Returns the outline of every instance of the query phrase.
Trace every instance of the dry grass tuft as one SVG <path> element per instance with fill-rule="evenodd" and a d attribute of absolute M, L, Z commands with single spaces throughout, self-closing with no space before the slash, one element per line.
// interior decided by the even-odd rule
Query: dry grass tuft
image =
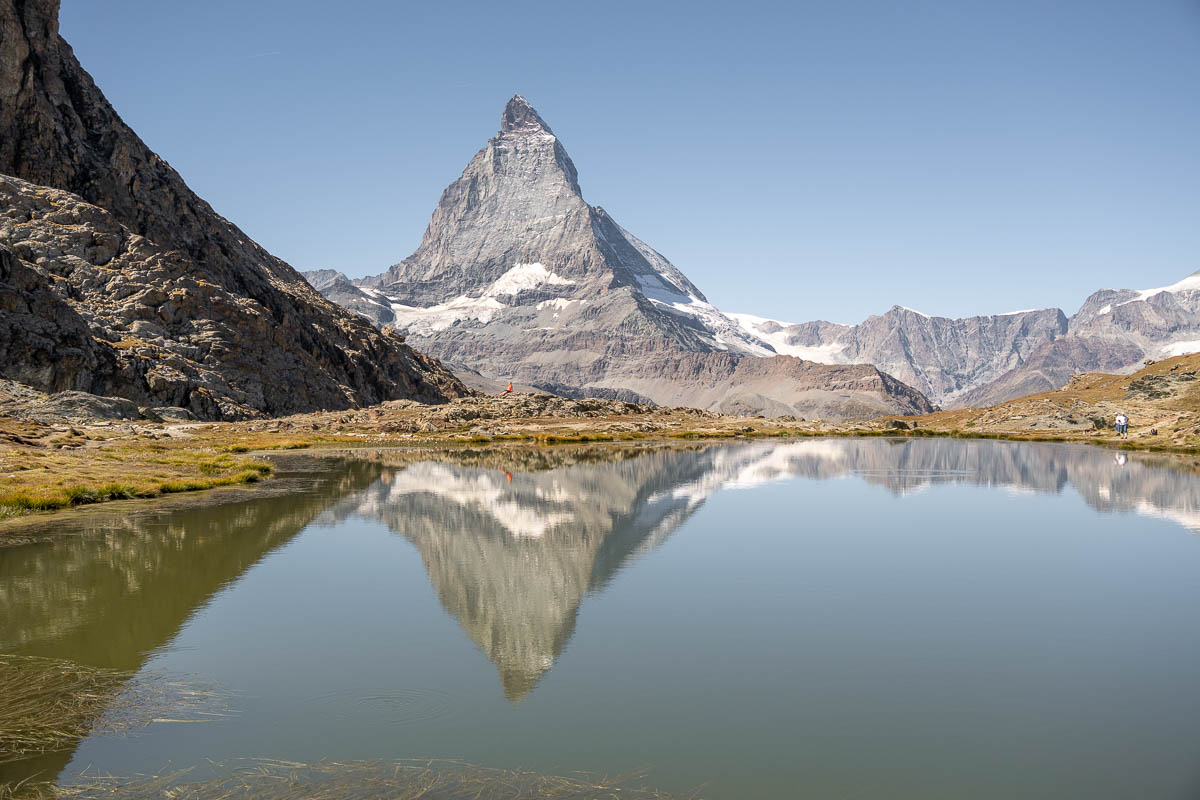
<path fill-rule="evenodd" d="M 639 774 L 611 779 L 591 775 L 553 776 L 534 772 L 492 769 L 451 761 L 420 760 L 393 762 L 359 762 L 310 764 L 273 760 L 251 760 L 228 777 L 203 781 L 182 782 L 185 772 L 159 777 L 83 779 L 80 783 L 57 787 L 49 785 L 21 787 L 24 796 L 48 798 L 139 800 L 211 800 L 215 798 L 238 798 L 242 800 L 665 800 L 680 797 L 635 785 L 643 776 Z"/>
<path fill-rule="evenodd" d="M 125 733 L 153 722 L 194 722 L 209 721 L 224 715 L 225 696 L 216 691 L 154 676 L 90 667 L 65 660 L 0 654 L 0 763 L 16 761 L 38 754 L 68 749 L 84 736 L 95 733 Z"/>

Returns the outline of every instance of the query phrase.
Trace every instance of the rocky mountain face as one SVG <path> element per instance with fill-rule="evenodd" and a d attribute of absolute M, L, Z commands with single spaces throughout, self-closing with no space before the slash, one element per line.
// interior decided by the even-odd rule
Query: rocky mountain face
<path fill-rule="evenodd" d="M 1200 276 L 1198 272 L 1171 286 L 1145 290 L 1100 290 L 1088 298 L 1078 312 L 1069 318 L 1057 308 L 960 319 L 933 317 L 899 306 L 854 326 L 820 322 L 794 324 L 734 313 L 748 332 L 769 342 L 777 351 L 828 363 L 869 363 L 901 379 L 945 407 L 985 406 L 1064 386 L 1074 374 L 1093 371 L 1130 372 L 1145 361 L 1200 351 Z"/>
<path fill-rule="evenodd" d="M 1066 334 L 1067 317 L 1055 309 L 960 319 L 931 317 L 897 305 L 883 315 L 870 317 L 858 325 L 850 326 L 821 322 L 790 324 L 735 314 L 750 332 L 767 339 L 777 350 L 830 363 L 870 363 L 917 388 L 940 405 L 953 405 L 962 394 L 1022 364 L 1029 354 L 1042 344 Z"/>
<path fill-rule="evenodd" d="M 502 383 L 512 381 L 561 393 L 693 405 L 719 411 L 845 418 L 919 412 L 931 406 L 920 393 L 871 367 L 829 368 L 788 357 L 776 357 L 770 347 L 708 303 L 698 288 L 660 254 L 619 226 L 605 211 L 584 201 L 576 168 L 550 127 L 524 99 L 516 95 L 504 109 L 499 132 L 444 192 L 417 251 L 381 275 L 353 282 L 353 288 L 325 272 L 310 276 L 325 295 L 381 324 L 394 323 L 416 347 Z"/>
<path fill-rule="evenodd" d="M 734 315 L 752 332 L 768 340 L 777 350 L 828 363 L 872 363 L 918 388 L 940 406 L 954 406 L 966 393 L 1021 365 L 1035 348 L 1066 334 L 1067 318 L 1055 309 L 960 319 L 932 317 L 897 305 L 886 313 L 852 326 L 821 322 L 790 324 L 743 315 Z"/>
<path fill-rule="evenodd" d="M 266 252 L 189 190 L 179 175 L 124 124 L 58 34 L 58 0 L 0 0 L 0 174 L 9 175 L 0 184 L 0 302 L 6 314 L 0 323 L 8 332 L 0 373 L 50 392 L 66 388 L 121 396 L 147 405 L 180 406 L 209 419 L 354 406 L 407 397 L 435 403 L 468 390 L 434 360 L 413 352 L 395 332 L 377 330 L 359 316 L 341 310 L 311 289 L 290 266 Z"/>

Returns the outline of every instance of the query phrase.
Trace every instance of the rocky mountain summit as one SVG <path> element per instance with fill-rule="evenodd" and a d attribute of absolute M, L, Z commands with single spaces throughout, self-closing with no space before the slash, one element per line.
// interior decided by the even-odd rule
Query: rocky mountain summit
<path fill-rule="evenodd" d="M 1090 296 L 1076 314 L 1068 318 L 1062 310 L 1054 308 L 958 319 L 934 317 L 899 306 L 854 326 L 819 321 L 795 324 L 732 313 L 750 334 L 768 341 L 777 351 L 826 363 L 869 363 L 901 379 L 947 408 L 991 405 L 1019 397 L 1065 386 L 1073 375 L 1084 372 L 1129 372 L 1141 366 L 1145 359 L 1159 359 L 1200 351 L 1200 276 L 1200 271 L 1171 286 L 1145 290 L 1101 290 Z"/>
<path fill-rule="evenodd" d="M 519 94 L 506 105 L 498 135 L 476 154 L 458 179 L 444 191 L 417 251 L 379 276 L 348 282 L 326 270 L 308 275 L 324 295 L 382 325 L 394 324 L 416 347 L 493 380 L 514 381 L 564 394 L 694 405 L 725 412 L 863 419 L 887 413 L 919 413 L 932 407 L 920 392 L 869 365 L 824 366 L 776 354 L 770 346 L 712 306 L 678 268 L 583 198 L 576 168 L 554 131 Z"/>
<path fill-rule="evenodd" d="M 0 290 L 1 374 L 48 392 L 75 390 L 123 397 L 143 405 L 182 407 L 205 418 L 228 418 L 358 406 L 402 397 L 437 402 L 469 391 L 436 361 L 413 351 L 396 332 L 378 329 L 320 297 L 290 266 L 266 252 L 194 194 L 177 173 L 124 124 L 58 33 L 59 0 L 0 0 L 0 175 L 0 207 Z"/>

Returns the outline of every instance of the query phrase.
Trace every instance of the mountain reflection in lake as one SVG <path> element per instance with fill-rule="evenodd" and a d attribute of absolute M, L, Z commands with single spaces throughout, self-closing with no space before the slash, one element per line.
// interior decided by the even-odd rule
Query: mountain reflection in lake
<path fill-rule="evenodd" d="M 178 511 L 89 517 L 77 535 L 0 551 L 0 651 L 59 657 L 104 666 L 196 673 L 244 694 L 240 717 L 197 729 L 153 728 L 141 739 L 88 738 L 75 753 L 6 768 L 0 779 L 91 764 L 112 773 L 241 756 L 318 759 L 451 757 L 499 766 L 615 773 L 650 765 L 658 782 L 679 790 L 706 782 L 717 797 L 841 796 L 1116 797 L 1188 797 L 1200 778 L 1200 640 L 1193 617 L 1200 600 L 1200 477 L 1181 462 L 1066 445 L 943 440 L 831 439 L 680 448 L 462 451 L 424 462 L 399 452 L 325 463 L 306 492 Z"/>

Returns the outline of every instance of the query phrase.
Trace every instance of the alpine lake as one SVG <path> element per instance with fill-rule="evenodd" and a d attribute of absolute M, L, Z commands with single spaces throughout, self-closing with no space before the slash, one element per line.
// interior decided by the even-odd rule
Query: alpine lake
<path fill-rule="evenodd" d="M 177 774 L 183 786 L 273 765 L 427 762 L 551 776 L 618 776 L 672 796 L 735 800 L 784 799 L 1200 798 L 1200 471 L 1188 460 L 1062 444 L 938 439 L 841 438 L 639 447 L 467 448 L 442 453 L 387 451 L 283 455 L 274 479 L 255 489 L 229 489 L 153 504 L 131 501 L 80 510 L 21 528 L 21 543 L 0 548 L 0 654 L 58 660 L 176 684 L 210 687 L 223 698 L 219 712 L 183 720 L 158 715 L 135 728 L 114 730 L 100 721 L 53 752 L 0 760 L 0 782 L 16 795 L 41 780 L 64 786 Z M 477 797 L 535 796 L 485 788 Z M 160 786 L 155 796 L 195 796 Z"/>

